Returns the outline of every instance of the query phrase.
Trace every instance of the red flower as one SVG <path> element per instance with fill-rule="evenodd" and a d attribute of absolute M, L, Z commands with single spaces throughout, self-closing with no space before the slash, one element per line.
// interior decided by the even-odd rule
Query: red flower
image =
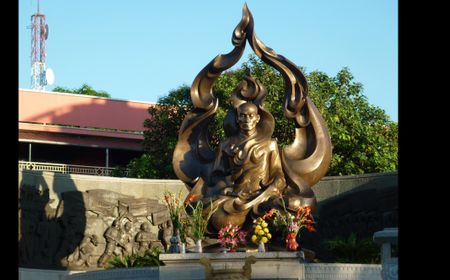
<path fill-rule="evenodd" d="M 195 199 L 195 195 L 191 194 L 189 194 L 185 201 L 185 205 L 191 204 L 194 200 Z"/>
<path fill-rule="evenodd" d="M 310 206 L 303 207 L 305 208 L 306 215 L 309 216 L 310 216 L 311 208 Z"/>
<path fill-rule="evenodd" d="M 305 226 L 308 231 L 311 232 L 315 232 L 316 231 L 314 227 L 311 225 L 307 225 Z"/>
<path fill-rule="evenodd" d="M 167 204 L 169 205 L 171 201 L 171 197 L 168 195 L 164 195 L 164 198 Z"/>
<path fill-rule="evenodd" d="M 272 209 L 268 211 L 263 217 L 264 220 L 266 217 L 272 217 L 274 213 L 274 209 Z"/>

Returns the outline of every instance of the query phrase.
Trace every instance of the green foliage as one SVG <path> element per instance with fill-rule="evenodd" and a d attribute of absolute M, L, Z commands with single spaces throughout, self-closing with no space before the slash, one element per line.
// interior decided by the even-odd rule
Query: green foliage
<path fill-rule="evenodd" d="M 214 212 L 217 210 L 217 206 L 213 208 L 212 202 L 209 203 L 209 209 L 205 217 L 203 212 L 207 208 L 204 208 L 203 202 L 200 200 L 195 203 L 195 207 L 190 203 L 186 206 L 190 207 L 185 209 L 189 212 L 191 220 L 190 222 L 191 230 L 191 234 L 195 240 L 203 240 L 209 220 Z"/>
<path fill-rule="evenodd" d="M 310 73 L 303 71 L 308 81 L 310 97 L 321 113 L 324 118 L 329 130 L 333 147 L 333 154 L 330 168 L 327 175 L 349 175 L 393 171 L 397 170 L 398 136 L 398 124 L 391 121 L 383 110 L 368 103 L 367 98 L 362 94 L 363 88 L 362 84 L 353 81 L 353 77 L 348 68 L 344 68 L 337 73 L 336 77 L 331 77 L 321 71 L 314 71 Z M 214 95 L 219 98 L 219 107 L 214 120 L 209 124 L 210 140 L 210 145 L 214 148 L 224 136 L 223 121 L 227 112 L 231 108 L 230 96 L 245 74 L 248 68 L 251 72 L 252 76 L 259 80 L 267 89 L 268 93 L 264 105 L 271 112 L 275 119 L 275 130 L 273 136 L 281 147 L 285 146 L 291 143 L 294 137 L 294 123 L 285 117 L 282 108 L 284 101 L 284 82 L 281 75 L 275 70 L 252 54 L 240 68 L 232 71 L 224 72 L 215 82 L 213 88 Z M 147 154 L 142 160 L 150 171 L 140 171 L 140 178 L 176 178 L 172 168 L 172 155 L 178 139 L 178 131 L 187 112 L 193 108 L 190 98 L 190 87 L 184 85 L 170 92 L 167 96 L 160 98 L 157 106 L 149 108 L 150 118 L 145 121 L 144 125 L 147 129 L 144 133 L 144 149 Z M 140 168 L 144 165 L 139 165 L 135 168 Z"/>
<path fill-rule="evenodd" d="M 110 176 L 115 177 L 126 177 L 127 171 L 125 167 L 119 166 L 115 166 L 110 175 Z M 131 163 L 131 162 L 127 165 L 129 166 Z M 138 178 L 140 177 L 136 177 L 134 178 Z M 137 159 L 132 160 L 133 161 Z"/>
<path fill-rule="evenodd" d="M 128 177 L 135 178 L 158 178 L 159 173 L 158 166 L 160 163 L 158 158 L 155 158 L 155 154 L 144 153 L 140 158 L 132 159 L 126 168 L 128 171 Z"/>
<path fill-rule="evenodd" d="M 322 242 L 322 246 L 331 254 L 331 261 L 342 263 L 350 263 L 373 264 L 381 264 L 381 252 L 380 246 L 375 243 L 370 239 L 366 239 L 358 240 L 356 234 L 352 233 L 347 239 L 340 237 L 330 240 L 326 240 Z"/>
<path fill-rule="evenodd" d="M 347 68 L 342 68 L 334 78 L 330 78 L 324 73 L 316 71 L 311 73 L 308 77 L 311 98 L 319 109 L 327 124 L 333 144 L 333 155 L 328 175 L 345 175 L 392 171 L 397 170 L 398 154 L 398 127 L 397 123 L 392 122 L 383 110 L 369 104 L 366 97 L 361 93 L 363 88 L 362 84 L 352 82 L 353 77 Z"/>
<path fill-rule="evenodd" d="M 114 257 L 111 261 L 109 261 L 108 269 L 117 268 L 143 267 L 154 266 L 164 266 L 165 264 L 161 261 L 159 259 L 160 250 L 157 248 L 153 248 L 150 250 L 146 250 L 142 256 L 135 254 L 128 256 L 123 257 L 119 256 Z"/>
<path fill-rule="evenodd" d="M 72 93 L 77 94 L 95 96 L 111 98 L 110 94 L 105 91 L 97 91 L 92 88 L 92 87 L 85 83 L 80 88 L 76 89 L 69 89 L 64 87 L 58 86 L 53 89 L 54 93 L 55 92 Z"/>
<path fill-rule="evenodd" d="M 148 178 L 159 178 L 163 179 L 170 178 L 176 178 L 172 168 L 172 160 L 173 152 L 177 143 L 178 137 L 178 131 L 185 115 L 193 108 L 190 98 L 190 89 L 186 84 L 177 89 L 170 91 L 169 95 L 159 99 L 158 104 L 149 108 L 149 114 L 151 118 L 145 120 L 144 125 L 147 129 L 144 133 L 144 137 L 143 148 L 147 155 L 142 156 L 146 160 L 147 168 L 150 169 Z"/>

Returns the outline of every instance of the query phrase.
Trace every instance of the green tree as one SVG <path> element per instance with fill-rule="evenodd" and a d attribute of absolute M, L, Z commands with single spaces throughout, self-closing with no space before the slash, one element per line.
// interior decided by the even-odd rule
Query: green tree
<path fill-rule="evenodd" d="M 85 83 L 79 88 L 77 89 L 69 89 L 64 87 L 58 86 L 53 89 L 53 92 L 57 92 L 70 93 L 86 95 L 104 97 L 110 98 L 111 96 L 110 94 L 105 91 L 98 91 L 94 90 L 91 86 Z"/>
<path fill-rule="evenodd" d="M 362 84 L 353 82 L 353 77 L 348 68 L 342 68 L 334 78 L 320 71 L 307 73 L 303 70 L 308 81 L 309 89 L 309 95 L 323 116 L 328 126 L 333 147 L 333 154 L 330 168 L 327 175 L 346 175 L 392 171 L 397 170 L 398 134 L 398 125 L 390 120 L 389 116 L 381 109 L 368 103 L 367 99 L 362 93 L 363 89 Z M 268 92 L 264 106 L 273 114 L 276 123 L 273 137 L 277 139 L 279 145 L 284 146 L 291 143 L 294 133 L 294 123 L 285 118 L 282 108 L 284 100 L 284 82 L 280 74 L 270 66 L 265 64 L 252 54 L 247 61 L 238 69 L 223 73 L 214 84 L 213 91 L 215 96 L 219 98 L 219 107 L 215 119 L 209 126 L 211 147 L 216 147 L 224 134 L 222 124 L 227 111 L 231 108 L 230 99 L 231 94 L 248 70 L 257 79 L 264 84 Z M 144 132 L 144 149 L 146 153 L 147 167 L 151 170 L 149 178 L 176 178 L 172 168 L 172 156 L 178 137 L 178 131 L 187 112 L 193 108 L 190 98 L 190 89 L 187 85 L 183 85 L 158 100 L 158 105 L 149 109 L 150 118 L 145 121 L 144 125 L 148 130 Z"/>
<path fill-rule="evenodd" d="M 183 85 L 177 89 L 170 91 L 169 95 L 159 99 L 158 104 L 149 108 L 148 112 L 151 117 L 145 120 L 144 125 L 147 129 L 144 133 L 144 137 L 143 148 L 145 153 L 140 160 L 132 162 L 128 165 L 129 175 L 132 175 L 134 171 L 140 167 L 147 168 L 148 172 L 141 170 L 142 178 L 176 178 L 172 168 L 172 157 L 178 138 L 178 131 L 185 115 L 193 108 L 190 98 L 190 87 Z"/>

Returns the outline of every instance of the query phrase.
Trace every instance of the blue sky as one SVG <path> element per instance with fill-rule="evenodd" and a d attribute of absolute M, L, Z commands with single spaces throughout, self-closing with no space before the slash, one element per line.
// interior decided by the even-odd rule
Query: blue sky
<path fill-rule="evenodd" d="M 396 0 L 290 0 L 278 1 L 272 0 L 184 1 L 169 0 L 161 1 L 139 0 L 124 1 L 114 0 L 40 0 L 40 11 L 46 15 L 49 32 L 47 43 L 47 66 L 55 71 L 55 84 L 45 88 L 51 91 L 55 85 L 76 89 L 86 82 L 97 90 L 105 90 L 115 98 L 143 101 L 154 101 L 183 84 L 190 85 L 199 71 L 217 55 L 232 51 L 231 36 L 242 15 L 242 6 L 246 2 L 254 17 L 256 34 L 266 45 L 298 65 L 305 67 L 307 72 L 319 70 L 333 76 L 344 67 L 348 67 L 354 76 L 354 81 L 364 84 L 364 93 L 370 103 L 384 109 L 394 122 L 398 120 L 398 5 Z M 31 42 L 30 17 L 37 9 L 37 0 L 19 0 L 19 88 L 31 88 L 31 63 L 30 54 Z M 252 51 L 249 44 L 240 62 L 244 62 Z"/>

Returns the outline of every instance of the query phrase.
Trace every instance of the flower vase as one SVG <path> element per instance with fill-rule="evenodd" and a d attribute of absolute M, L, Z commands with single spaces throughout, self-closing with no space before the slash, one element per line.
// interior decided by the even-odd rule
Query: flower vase
<path fill-rule="evenodd" d="M 170 239 L 170 244 L 171 242 L 169 249 L 169 253 L 180 253 L 180 240 L 179 236 L 175 235 L 173 235 Z"/>
<path fill-rule="evenodd" d="M 184 243 L 180 243 L 179 247 L 180 245 L 180 252 L 181 254 L 185 254 L 186 252 L 186 244 Z"/>
<path fill-rule="evenodd" d="M 258 252 L 266 252 L 265 245 L 262 241 L 260 241 L 258 247 Z"/>
<path fill-rule="evenodd" d="M 197 253 L 201 253 L 203 252 L 202 247 L 202 240 L 200 239 L 196 241 L 196 251 Z"/>
<path fill-rule="evenodd" d="M 297 249 L 299 246 L 299 245 L 296 240 L 296 233 L 291 232 L 291 233 L 288 234 L 285 241 L 286 241 L 286 249 L 289 251 L 297 251 Z"/>

